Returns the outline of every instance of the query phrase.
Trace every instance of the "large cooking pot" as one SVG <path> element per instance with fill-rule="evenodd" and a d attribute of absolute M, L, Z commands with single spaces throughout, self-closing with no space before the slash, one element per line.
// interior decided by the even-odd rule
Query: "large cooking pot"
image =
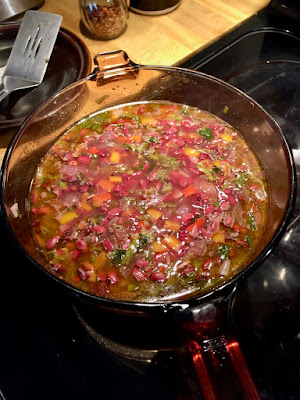
<path fill-rule="evenodd" d="M 99 309 L 99 313 L 114 313 L 128 322 L 131 318 L 163 323 L 181 329 L 194 361 L 205 399 L 243 398 L 258 399 L 259 395 L 236 340 L 228 332 L 228 312 L 231 298 L 237 283 L 260 265 L 282 235 L 293 206 L 295 189 L 295 172 L 292 156 L 286 141 L 278 125 L 257 103 L 240 91 L 216 78 L 186 69 L 138 65 L 132 62 L 122 50 L 98 55 L 95 59 L 96 68 L 91 75 L 66 88 L 39 107 L 23 124 L 13 139 L 6 153 L 1 172 L 1 210 L 10 235 L 20 249 L 43 274 L 73 296 L 75 300 Z M 218 116 L 236 128 L 253 148 L 260 160 L 267 177 L 270 197 L 269 212 L 266 229 L 257 249 L 243 270 L 216 289 L 204 294 L 193 292 L 178 300 L 154 303 L 140 303 L 109 300 L 83 292 L 58 279 L 45 268 L 47 261 L 37 249 L 31 231 L 28 214 L 29 206 L 28 195 L 33 175 L 41 157 L 66 128 L 86 116 L 102 109 L 124 103 L 150 100 L 166 100 L 198 107 Z"/>

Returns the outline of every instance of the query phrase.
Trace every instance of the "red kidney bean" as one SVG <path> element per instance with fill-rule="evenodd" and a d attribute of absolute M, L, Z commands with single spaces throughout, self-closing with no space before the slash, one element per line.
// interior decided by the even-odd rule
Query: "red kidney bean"
<path fill-rule="evenodd" d="M 186 142 L 184 137 L 180 137 L 177 139 L 177 143 L 179 147 L 183 147 L 184 146 Z"/>
<path fill-rule="evenodd" d="M 193 146 L 195 143 L 195 139 L 193 138 L 188 137 L 186 138 L 186 142 L 189 146 Z"/>
<path fill-rule="evenodd" d="M 158 281 L 165 282 L 167 279 L 166 275 L 164 273 L 160 272 L 156 272 L 151 274 L 151 279 L 154 281 Z"/>
<path fill-rule="evenodd" d="M 150 167 L 150 165 L 147 161 L 144 165 L 142 170 L 145 171 L 147 171 Z"/>
<path fill-rule="evenodd" d="M 192 266 L 190 265 L 188 266 L 183 270 L 181 274 L 184 276 L 190 273 L 191 272 L 195 271 L 195 268 Z"/>
<path fill-rule="evenodd" d="M 87 186 L 90 187 L 94 187 L 95 186 L 95 182 L 91 180 L 87 180 L 86 183 Z"/>
<path fill-rule="evenodd" d="M 200 160 L 202 160 L 210 158 L 210 156 L 206 153 L 201 153 L 198 158 Z"/>
<path fill-rule="evenodd" d="M 177 255 L 180 257 L 182 257 L 188 252 L 189 248 L 189 247 L 185 245 L 183 246 L 178 250 Z"/>
<path fill-rule="evenodd" d="M 106 215 L 107 214 L 109 209 L 109 205 L 107 204 L 105 204 L 101 206 L 101 212 Z"/>
<path fill-rule="evenodd" d="M 193 213 L 188 213 L 184 215 L 183 215 L 181 219 L 182 223 L 185 225 L 189 223 L 195 216 L 195 214 Z"/>
<path fill-rule="evenodd" d="M 147 185 L 147 181 L 145 179 L 141 179 L 139 182 L 141 189 L 146 189 Z"/>
<path fill-rule="evenodd" d="M 78 250 L 82 251 L 86 251 L 87 249 L 87 245 L 85 241 L 81 239 L 78 239 L 76 242 L 76 246 Z"/>
<path fill-rule="evenodd" d="M 188 120 L 183 120 L 181 126 L 182 130 L 185 132 L 190 132 L 192 127 L 191 122 Z"/>
<path fill-rule="evenodd" d="M 79 276 L 80 280 L 84 281 L 88 279 L 88 275 L 86 270 L 83 267 L 79 267 L 77 271 Z"/>
<path fill-rule="evenodd" d="M 78 192 L 79 190 L 79 185 L 76 185 L 74 184 L 69 187 L 70 189 L 70 191 L 74 192 Z"/>
<path fill-rule="evenodd" d="M 132 275 L 134 276 L 137 281 L 143 281 L 147 279 L 147 277 L 143 270 L 137 267 L 134 267 L 132 271 Z"/>
<path fill-rule="evenodd" d="M 51 269 L 55 272 L 63 272 L 64 269 L 62 265 L 57 263 L 55 265 L 54 263 L 51 267 Z"/>
<path fill-rule="evenodd" d="M 89 189 L 87 185 L 80 185 L 79 190 L 81 193 L 84 193 L 88 191 L 88 189 Z"/>
<path fill-rule="evenodd" d="M 187 177 L 188 186 L 189 186 L 193 185 L 194 181 L 192 177 L 190 176 Z"/>
<path fill-rule="evenodd" d="M 115 207 L 113 208 L 108 212 L 107 217 L 110 220 L 119 215 L 120 215 L 121 211 L 121 209 L 119 207 Z"/>
<path fill-rule="evenodd" d="M 137 260 L 136 265 L 141 268 L 145 268 L 149 266 L 149 261 L 145 260 L 140 259 L 142 260 Z"/>
<path fill-rule="evenodd" d="M 177 122 L 174 120 L 167 120 L 166 123 L 167 125 L 172 126 L 177 126 Z"/>
<path fill-rule="evenodd" d="M 58 243 L 59 239 L 59 236 L 55 236 L 51 237 L 47 242 L 47 246 L 46 244 L 48 250 L 51 250 L 55 248 Z"/>
<path fill-rule="evenodd" d="M 199 145 L 203 143 L 203 139 L 200 135 L 199 137 L 194 139 L 194 143 L 195 145 Z"/>
<path fill-rule="evenodd" d="M 39 196 L 39 195 L 35 190 L 33 193 L 32 191 L 31 198 L 31 202 L 34 203 L 38 200 Z"/>
<path fill-rule="evenodd" d="M 219 225 L 220 225 L 218 221 L 217 220 L 213 220 L 210 225 L 209 228 L 209 229 L 212 233 L 216 233 L 219 229 Z"/>
<path fill-rule="evenodd" d="M 230 206 L 230 203 L 227 201 L 221 201 L 220 206 L 219 204 L 219 208 L 221 211 L 225 211 L 229 210 Z"/>
<path fill-rule="evenodd" d="M 103 243 L 104 249 L 107 253 L 108 252 L 112 251 L 113 247 L 112 243 L 108 240 L 104 240 Z"/>
<path fill-rule="evenodd" d="M 188 178 L 186 177 L 181 176 L 183 177 L 178 178 L 177 183 L 180 188 L 186 188 L 188 185 L 189 187 L 188 182 Z"/>
<path fill-rule="evenodd" d="M 130 133 L 130 128 L 128 127 L 129 126 L 124 124 L 122 127 L 122 133 L 126 135 Z"/>
<path fill-rule="evenodd" d="M 112 284 L 116 284 L 118 281 L 119 280 L 117 274 L 114 272 L 108 272 L 108 278 L 107 278 L 110 282 Z"/>
<path fill-rule="evenodd" d="M 101 272 L 97 274 L 96 280 L 98 281 L 105 282 L 107 279 L 107 274 L 105 272 Z"/>
<path fill-rule="evenodd" d="M 207 206 L 204 210 L 204 215 L 206 215 L 206 216 L 215 212 L 216 210 L 215 206 L 214 205 L 211 205 Z"/>
<path fill-rule="evenodd" d="M 176 138 L 176 136 L 174 135 L 174 137 L 173 136 L 173 134 L 175 134 L 178 132 L 178 130 L 177 126 L 171 126 L 170 128 L 166 130 L 166 134 L 168 135 L 172 135 L 172 137 L 167 139 L 171 140 L 169 139 L 174 138 Z"/>
<path fill-rule="evenodd" d="M 210 270 L 213 264 L 212 259 L 210 258 L 208 258 L 204 263 L 202 266 L 203 270 Z"/>
<path fill-rule="evenodd" d="M 227 216 L 223 218 L 223 224 L 228 227 L 233 227 L 234 221 L 234 217 L 233 219 L 232 215 L 227 215 Z"/>
<path fill-rule="evenodd" d="M 102 157 L 107 157 L 108 155 L 107 151 L 103 150 L 99 150 L 98 154 L 97 152 L 98 156 L 99 157 L 104 158 Z"/>
<path fill-rule="evenodd" d="M 76 249 L 72 251 L 72 259 L 73 261 L 77 261 L 77 260 L 79 257 L 81 253 L 80 252 L 78 249 Z"/>
<path fill-rule="evenodd" d="M 232 194 L 228 194 L 228 200 L 231 205 L 234 206 L 237 202 L 235 198 Z"/>
<path fill-rule="evenodd" d="M 88 234 L 92 232 L 93 230 L 93 225 L 92 221 L 88 221 L 87 225 L 85 227 L 85 232 Z"/>
<path fill-rule="evenodd" d="M 74 160 L 74 158 L 72 154 L 68 154 L 66 160 L 66 161 L 70 162 L 70 161 Z"/>
<path fill-rule="evenodd" d="M 83 164 L 87 164 L 87 165 L 91 163 L 92 159 L 88 156 L 82 156 L 82 155 L 77 158 L 77 159 L 79 163 Z"/>
<path fill-rule="evenodd" d="M 202 171 L 201 171 L 195 167 L 191 166 L 188 167 L 188 168 L 190 172 L 194 175 L 198 176 L 202 174 Z"/>
<path fill-rule="evenodd" d="M 97 225 L 93 227 L 93 231 L 100 234 L 104 234 L 107 230 L 108 229 L 104 226 L 101 226 Z"/>

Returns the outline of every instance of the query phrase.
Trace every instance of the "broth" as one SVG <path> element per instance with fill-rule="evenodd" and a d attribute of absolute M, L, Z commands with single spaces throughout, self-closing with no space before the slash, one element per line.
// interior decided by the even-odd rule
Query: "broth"
<path fill-rule="evenodd" d="M 30 194 L 32 231 L 39 248 L 48 260 L 49 271 L 77 288 L 99 296 L 119 300 L 148 302 L 169 299 L 196 290 L 204 293 L 228 280 L 242 269 L 257 245 L 264 231 L 268 212 L 268 195 L 266 178 L 258 160 L 241 135 L 224 121 L 205 111 L 181 104 L 162 102 L 124 104 L 89 116 L 68 129 L 47 152 L 39 164 L 33 180 Z"/>

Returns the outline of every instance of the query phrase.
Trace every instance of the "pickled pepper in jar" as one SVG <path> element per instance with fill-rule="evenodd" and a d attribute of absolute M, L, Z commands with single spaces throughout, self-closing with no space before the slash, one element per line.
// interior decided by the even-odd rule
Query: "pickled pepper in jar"
<path fill-rule="evenodd" d="M 107 40 L 115 38 L 122 34 L 126 26 L 127 10 L 127 6 L 125 0 L 98 0 L 94 1 L 84 0 L 80 0 L 80 7 L 82 19 L 85 26 L 95 39 Z"/>

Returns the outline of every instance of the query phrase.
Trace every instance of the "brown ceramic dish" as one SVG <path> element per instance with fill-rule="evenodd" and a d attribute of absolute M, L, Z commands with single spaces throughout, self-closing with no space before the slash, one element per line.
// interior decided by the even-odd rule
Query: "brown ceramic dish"
<path fill-rule="evenodd" d="M 72 83 L 88 75 L 91 71 L 91 60 L 89 52 L 85 44 L 74 34 L 66 29 L 61 28 L 43 81 L 38 87 L 34 88 L 21 90 L 11 93 L 9 97 L 0 104 L 0 132 L 6 130 L 15 129 L 20 126 L 26 117 L 30 114 L 46 100 L 60 90 Z M 5 23 L 0 25 L 0 68 L 5 66 L 19 28 L 20 24 L 15 22 Z"/>

